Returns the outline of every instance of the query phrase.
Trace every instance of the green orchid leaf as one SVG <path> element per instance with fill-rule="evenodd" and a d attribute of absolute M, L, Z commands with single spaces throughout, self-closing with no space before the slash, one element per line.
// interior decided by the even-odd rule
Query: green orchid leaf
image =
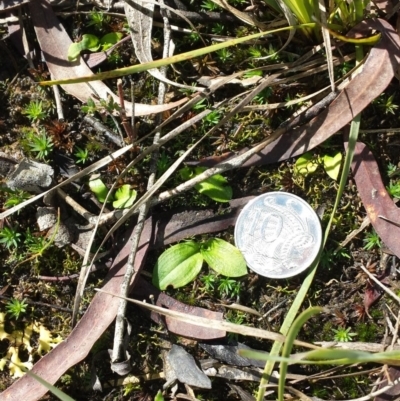
<path fill-rule="evenodd" d="M 217 238 L 206 241 L 201 247 L 201 254 L 210 267 L 218 273 L 228 277 L 239 277 L 247 274 L 247 268 L 245 259 L 239 249 L 224 240 Z"/>
<path fill-rule="evenodd" d="M 85 34 L 81 36 L 83 37 L 82 38 L 81 42 L 82 50 L 89 50 L 94 52 L 95 51 L 99 50 L 100 46 L 99 45 L 99 40 L 97 36 L 90 34 Z"/>
<path fill-rule="evenodd" d="M 105 200 L 107 196 L 109 190 L 100 178 L 96 178 L 94 179 L 90 179 L 88 184 L 91 191 L 94 193 L 96 197 L 99 202 L 104 203 Z"/>
<path fill-rule="evenodd" d="M 194 177 L 194 172 L 193 168 L 187 167 L 185 167 L 179 170 L 180 177 L 181 175 L 182 180 L 186 181 Z"/>
<path fill-rule="evenodd" d="M 73 61 L 77 60 L 80 55 L 81 49 L 82 51 L 81 44 L 79 43 L 73 43 L 69 46 L 68 51 L 68 59 L 69 61 Z"/>
<path fill-rule="evenodd" d="M 228 184 L 226 178 L 218 174 L 211 177 L 196 185 L 195 184 L 195 188 L 199 193 L 207 196 L 213 200 L 219 202 L 229 202 L 232 198 L 232 188 Z M 189 167 L 186 167 L 180 170 L 180 174 L 183 180 L 188 180 L 202 173 L 207 168 L 199 167 L 193 169 Z"/>
<path fill-rule="evenodd" d="M 309 174 L 313 174 L 317 169 L 318 168 L 318 164 L 315 157 L 309 152 L 307 152 L 298 158 L 295 164 L 294 171 L 296 174 L 301 175 L 305 177 L 309 175 Z"/>
<path fill-rule="evenodd" d="M 341 152 L 337 152 L 334 156 L 324 155 L 323 158 L 323 162 L 324 168 L 326 172 L 330 177 L 336 181 L 337 181 L 339 175 L 342 159 L 342 154 Z"/>
<path fill-rule="evenodd" d="M 108 49 L 118 42 L 122 39 L 123 35 L 121 32 L 112 32 L 105 35 L 100 39 L 99 43 L 101 46 L 102 51 L 104 51 Z"/>
<path fill-rule="evenodd" d="M 131 190 L 129 184 L 124 184 L 126 185 L 123 185 L 116 191 L 115 196 L 115 200 L 113 203 L 113 207 L 116 208 L 128 208 L 133 205 L 134 202 L 137 196 L 137 194 L 136 190 Z"/>
<path fill-rule="evenodd" d="M 207 196 L 213 200 L 217 202 L 229 202 L 232 198 L 232 188 L 229 186 L 220 186 L 217 180 L 214 180 L 215 176 L 214 176 L 196 185 L 195 184 L 195 188 L 199 193 Z"/>
<path fill-rule="evenodd" d="M 68 60 L 71 61 L 75 61 L 80 55 L 81 51 L 88 50 L 93 51 L 97 51 L 100 47 L 99 43 L 99 39 L 94 35 L 88 34 L 84 34 L 81 41 L 79 42 L 73 43 L 69 46 L 68 53 Z"/>
<path fill-rule="evenodd" d="M 166 250 L 159 258 L 154 269 L 152 282 L 158 289 L 165 290 L 169 285 L 174 288 L 178 288 L 183 286 L 194 280 L 200 271 L 203 263 L 203 258 L 200 252 L 200 246 L 191 240 L 190 242 L 181 243 L 173 246 Z"/>

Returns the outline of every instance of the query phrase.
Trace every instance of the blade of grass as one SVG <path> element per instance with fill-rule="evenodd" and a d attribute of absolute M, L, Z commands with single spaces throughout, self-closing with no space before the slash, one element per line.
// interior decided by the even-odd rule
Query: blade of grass
<path fill-rule="evenodd" d="M 351 123 L 348 146 L 339 186 L 332 212 L 325 231 L 323 242 L 322 250 L 324 247 L 328 238 L 334 217 L 338 208 L 340 200 L 344 191 L 355 149 L 355 145 L 357 141 L 360 124 L 361 114 L 358 114 Z M 286 336 L 298 312 L 313 281 L 319 262 L 320 255 L 311 267 L 285 319 L 281 327 L 280 332 Z M 265 366 L 262 378 L 261 379 L 256 400 L 261 401 L 264 399 L 265 390 L 274 366 L 274 362 L 268 361 Z M 278 355 L 282 347 L 281 343 L 275 342 L 271 350 L 271 355 L 276 356 Z M 356 54 L 357 62 L 362 62 L 362 51 Z"/>
<path fill-rule="evenodd" d="M 25 373 L 31 376 L 45 387 L 58 398 L 62 401 L 76 401 L 56 387 L 52 385 L 43 379 L 39 376 L 33 373 L 33 372 L 28 371 Z"/>
<path fill-rule="evenodd" d="M 315 307 L 314 308 L 310 308 L 301 313 L 294 321 L 291 327 L 288 332 L 284 345 L 282 353 L 282 358 L 289 358 L 295 340 L 298 334 L 304 323 L 308 320 L 314 315 L 320 312 L 323 308 Z M 286 378 L 288 363 L 282 361 L 280 364 L 280 370 L 278 388 L 278 401 L 284 401 L 284 394 Z"/>
<path fill-rule="evenodd" d="M 260 38 L 260 37 L 274 33 L 305 27 L 314 27 L 316 23 L 309 23 L 296 26 L 292 26 L 281 28 L 246 36 L 241 38 L 234 39 L 199 49 L 187 52 L 163 59 L 127 67 L 122 68 L 85 77 L 61 80 L 49 81 L 44 81 L 37 83 L 42 86 L 78 83 L 94 81 L 119 77 L 145 71 L 153 68 L 157 68 L 187 60 L 207 54 L 228 47 L 243 43 L 247 41 Z"/>

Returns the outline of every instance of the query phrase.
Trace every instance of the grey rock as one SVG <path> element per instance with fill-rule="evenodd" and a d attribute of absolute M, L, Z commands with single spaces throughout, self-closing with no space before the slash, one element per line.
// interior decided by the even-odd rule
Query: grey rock
<path fill-rule="evenodd" d="M 169 365 L 173 370 L 177 379 L 182 383 L 199 388 L 211 389 L 211 381 L 205 374 L 197 365 L 193 357 L 188 353 L 181 347 L 176 345 L 173 345 L 166 358 L 166 360 Z"/>
<path fill-rule="evenodd" d="M 52 182 L 54 174 L 53 168 L 45 164 L 30 160 L 24 159 L 19 164 L 13 172 L 8 177 L 6 184 L 10 189 L 15 190 L 20 189 L 28 192 L 37 193 L 43 192 L 43 188 L 46 188 L 50 186 Z"/>
<path fill-rule="evenodd" d="M 57 229 L 57 224 L 54 225 L 48 232 L 47 236 L 51 239 L 56 229 L 57 231 L 54 238 L 54 243 L 57 247 L 61 248 L 68 244 L 72 242 L 73 238 L 68 227 L 63 223 L 61 221 Z"/>
<path fill-rule="evenodd" d="M 37 223 L 40 231 L 43 231 L 48 229 L 55 225 L 57 221 L 57 213 L 55 208 L 51 207 L 39 207 L 36 214 Z"/>

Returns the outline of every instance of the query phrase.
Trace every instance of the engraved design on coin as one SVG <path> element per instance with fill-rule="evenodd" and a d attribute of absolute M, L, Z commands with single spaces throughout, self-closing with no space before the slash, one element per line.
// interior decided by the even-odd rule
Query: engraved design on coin
<path fill-rule="evenodd" d="M 322 238 L 321 227 L 317 216 L 308 204 L 300 198 L 292 194 L 281 192 L 272 192 L 260 196 L 251 201 L 242 211 L 237 221 L 235 229 L 235 241 L 237 246 L 243 254 L 249 267 L 256 272 L 271 278 L 285 278 L 298 274 L 310 266 L 317 256 Z"/>

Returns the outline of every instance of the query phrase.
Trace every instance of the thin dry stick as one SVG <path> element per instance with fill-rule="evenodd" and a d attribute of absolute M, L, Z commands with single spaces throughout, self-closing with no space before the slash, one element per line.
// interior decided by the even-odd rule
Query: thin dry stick
<path fill-rule="evenodd" d="M 385 286 L 373 275 L 363 266 L 361 264 L 360 267 L 368 276 L 368 277 L 372 280 L 379 286 L 389 295 L 399 304 L 400 304 L 400 299 L 395 293 Z"/>
<path fill-rule="evenodd" d="M 129 255 L 125 274 L 120 291 L 122 297 L 127 297 L 129 293 L 129 286 L 133 276 L 135 274 L 134 265 L 137 250 L 147 214 L 150 206 L 150 199 L 139 208 L 138 224 L 136 224 L 132 241 L 132 247 Z M 124 347 L 124 339 L 125 317 L 127 305 L 127 301 L 123 298 L 121 298 L 116 318 L 116 323 L 112 356 L 112 362 L 125 359 L 125 355 L 123 355 Z M 152 155 L 151 169 L 151 173 L 148 180 L 147 191 L 152 188 L 156 179 L 157 164 L 160 135 L 160 129 L 154 134 L 153 144 L 156 148 Z M 163 14 L 164 24 L 164 40 L 163 59 L 169 56 L 170 31 L 167 17 Z M 166 86 L 165 82 L 159 81 L 158 104 L 163 104 L 165 100 Z M 158 127 L 162 121 L 162 115 L 158 114 L 156 122 Z M 166 78 L 166 67 L 162 67 L 159 72 Z M 164 14 L 163 9 L 160 11 Z"/>
<path fill-rule="evenodd" d="M 54 85 L 53 87 L 53 91 L 56 105 L 56 109 L 59 122 L 60 121 L 64 121 L 64 116 L 62 104 L 58 85 Z M 52 78 L 53 79 L 54 79 L 53 75 Z"/>
<path fill-rule="evenodd" d="M 146 302 L 124 297 L 125 301 L 132 303 L 156 313 L 187 323 L 202 327 L 219 330 L 255 337 L 266 339 L 273 341 L 285 342 L 286 337 L 281 334 L 257 328 L 236 324 L 223 320 L 217 320 L 184 313 L 150 304 Z M 295 340 L 293 344 L 311 349 L 321 349 L 321 348 L 313 344 L 298 340 Z M 97 288 L 94 290 L 116 297 L 121 298 L 119 294 L 115 294 Z"/>

